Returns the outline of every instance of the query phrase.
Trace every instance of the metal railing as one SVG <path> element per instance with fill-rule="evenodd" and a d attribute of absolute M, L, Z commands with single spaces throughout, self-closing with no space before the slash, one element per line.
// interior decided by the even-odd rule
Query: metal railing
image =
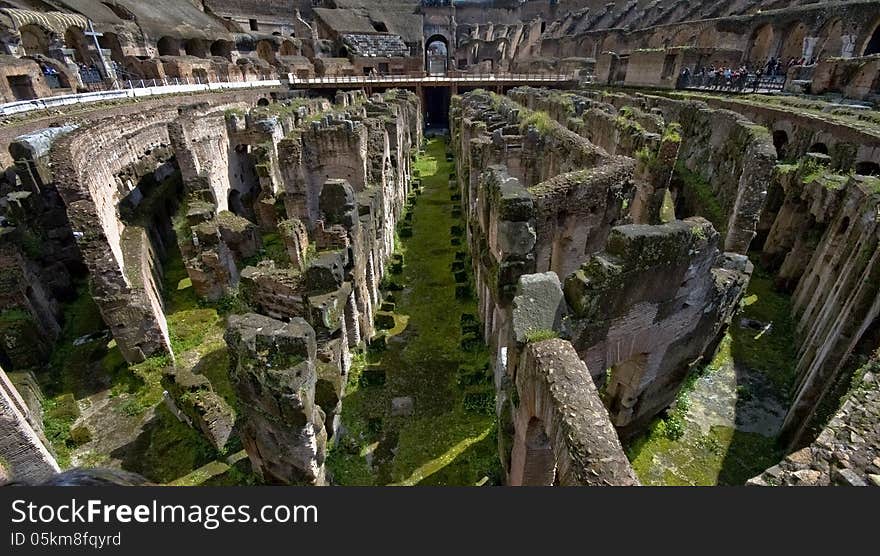
<path fill-rule="evenodd" d="M 438 75 L 419 72 L 420 73 L 400 74 L 347 75 L 313 77 L 305 78 L 292 76 L 289 81 L 292 86 L 301 85 L 335 85 L 339 84 L 362 85 L 371 85 L 405 83 L 449 84 L 466 83 L 528 82 L 560 82 L 575 81 L 579 79 L 573 74 L 551 73 L 484 73 L 450 72 Z"/>
<path fill-rule="evenodd" d="M 776 76 L 762 77 L 752 74 L 748 74 L 728 79 L 720 75 L 713 76 L 703 75 L 694 76 L 679 81 L 680 89 L 747 93 L 752 92 L 764 92 L 783 91 L 787 79 L 783 76 Z"/>
<path fill-rule="evenodd" d="M 289 74 L 283 80 L 264 75 L 260 80 L 249 81 L 239 80 L 206 80 L 199 77 L 171 77 L 160 79 L 131 79 L 101 80 L 84 84 L 88 92 L 12 102 L 0 105 L 0 117 L 38 110 L 46 110 L 57 107 L 101 101 L 179 93 L 233 89 L 291 86 L 328 85 L 378 85 L 382 86 L 430 84 L 443 85 L 541 83 L 575 82 L 579 79 L 575 74 L 553 73 L 484 73 L 448 72 L 444 75 L 429 75 L 424 72 L 420 73 L 353 76 L 331 76 L 304 78 Z"/>

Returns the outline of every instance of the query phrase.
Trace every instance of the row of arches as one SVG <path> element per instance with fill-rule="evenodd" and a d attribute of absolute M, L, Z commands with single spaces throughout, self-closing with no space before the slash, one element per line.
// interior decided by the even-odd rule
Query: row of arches
<path fill-rule="evenodd" d="M 182 54 L 202 58 L 206 58 L 212 56 L 221 57 L 231 60 L 233 51 L 242 49 L 232 41 L 222 39 L 211 42 L 201 39 L 194 39 L 180 40 L 170 37 L 162 37 L 157 43 L 157 49 L 159 56 L 178 56 Z M 269 63 L 276 63 L 276 56 L 295 56 L 300 54 L 300 50 L 296 43 L 288 39 L 282 40 L 279 45 L 272 41 L 263 39 L 256 42 L 253 47 L 258 57 Z"/>
<path fill-rule="evenodd" d="M 769 23 L 756 28 L 751 35 L 747 46 L 746 55 L 747 60 L 753 63 L 763 62 L 770 58 L 777 58 L 783 60 L 806 58 L 816 60 L 831 57 L 843 57 L 866 56 L 880 53 L 880 20 L 875 22 L 859 44 L 859 35 L 855 33 L 848 34 L 842 19 L 834 19 L 823 25 L 815 36 L 811 36 L 811 31 L 804 22 L 793 22 L 782 30 Z"/>
<path fill-rule="evenodd" d="M 797 157 L 800 153 L 794 151 L 800 150 L 795 146 L 791 146 L 788 132 L 783 129 L 775 129 L 772 134 L 773 142 L 776 149 L 778 158 L 781 160 L 791 159 Z M 852 167 L 855 174 L 866 176 L 880 176 L 880 164 L 872 160 L 857 160 Z M 806 152 L 828 155 L 831 153 L 828 145 L 820 140 L 811 144 Z"/>

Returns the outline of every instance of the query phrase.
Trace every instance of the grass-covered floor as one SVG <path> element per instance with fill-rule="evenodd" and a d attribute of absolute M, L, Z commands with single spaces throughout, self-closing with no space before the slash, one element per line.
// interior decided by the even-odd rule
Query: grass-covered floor
<path fill-rule="evenodd" d="M 405 287 L 402 291 L 394 291 L 396 327 L 389 332 L 387 350 L 357 355 L 342 412 L 344 432 L 338 445 L 331 450 L 327 465 L 336 485 L 467 485 L 499 483 L 500 472 L 496 444 L 493 389 L 487 369 L 488 353 L 481 343 L 469 349 L 461 349 L 462 314 L 476 315 L 475 299 L 456 299 L 456 281 L 452 270 L 456 252 L 466 248 L 452 245 L 451 227 L 464 225 L 460 218 L 453 218 L 449 180 L 453 165 L 446 161 L 446 141 L 433 138 L 415 166 L 425 188 L 413 208 L 413 235 L 398 242 L 398 253 L 403 255 L 405 263 L 401 274 L 390 274 L 385 282 Z M 412 397 L 415 413 L 410 416 L 391 416 L 391 401 L 399 397 Z M 385 370 L 385 383 L 369 379 L 378 370 Z"/>
<path fill-rule="evenodd" d="M 66 306 L 64 331 L 47 370 L 39 374 L 46 397 L 44 404 L 45 430 L 62 467 L 116 467 L 139 473 L 156 483 L 168 483 L 241 449 L 235 440 L 224 453 L 218 453 L 198 432 L 177 420 L 163 403 L 162 373 L 174 363 L 168 356 L 158 356 L 136 365 L 127 365 L 113 341 L 87 289 L 84 285 L 78 298 Z M 208 304 L 198 301 L 176 246 L 172 245 L 164 266 L 164 295 L 167 320 L 177 363 L 209 378 L 215 390 L 234 406 L 235 400 L 228 378 L 228 357 L 223 339 L 224 317 L 219 310 L 223 304 Z M 243 483 L 253 482 L 247 473 L 239 472 Z"/>
<path fill-rule="evenodd" d="M 627 442 L 627 453 L 641 482 L 651 485 L 739 485 L 778 462 L 781 456 L 776 437 L 784 415 L 794 378 L 796 357 L 790 297 L 774 290 L 771 277 L 756 268 L 740 313 L 736 316 L 713 361 L 688 379 L 673 409 L 653 423 L 648 433 Z M 765 332 L 741 325 L 744 318 L 773 326 Z"/>

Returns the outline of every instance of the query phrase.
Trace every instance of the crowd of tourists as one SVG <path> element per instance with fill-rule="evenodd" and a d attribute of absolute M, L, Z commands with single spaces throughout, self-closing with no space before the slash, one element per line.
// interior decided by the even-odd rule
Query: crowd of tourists
<path fill-rule="evenodd" d="M 678 78 L 677 88 L 694 88 L 729 91 L 754 91 L 772 85 L 779 86 L 785 79 L 789 69 L 793 67 L 814 64 L 816 60 L 811 60 L 792 58 L 786 63 L 777 57 L 772 57 L 763 64 L 753 67 L 748 64 L 742 64 L 736 67 L 724 64 L 718 65 L 713 64 L 707 67 L 697 66 L 692 72 L 690 68 L 684 68 Z"/>

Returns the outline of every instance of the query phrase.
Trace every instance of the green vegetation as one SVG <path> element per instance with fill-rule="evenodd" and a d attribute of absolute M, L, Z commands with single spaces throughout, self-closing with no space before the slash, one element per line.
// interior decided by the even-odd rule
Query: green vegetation
<path fill-rule="evenodd" d="M 495 413 L 485 411 L 487 398 L 494 408 L 494 391 L 488 371 L 489 354 L 481 342 L 463 334 L 466 319 L 461 316 L 477 314 L 475 300 L 456 297 L 456 282 L 451 269 L 458 248 L 450 244 L 451 234 L 441 232 L 461 223 L 453 217 L 448 184 L 452 163 L 446 161 L 446 142 L 434 138 L 414 166 L 425 188 L 413 209 L 413 235 L 397 245 L 405 263 L 401 273 L 384 280 L 395 300 L 395 328 L 386 332 L 376 347 L 355 355 L 341 417 L 348 432 L 328 454 L 327 466 L 336 484 L 351 485 L 415 484 L 424 485 L 473 485 L 488 478 L 491 483 L 499 482 L 500 472 L 495 439 Z M 415 413 L 410 416 L 391 415 L 391 399 L 411 396 Z"/>
<path fill-rule="evenodd" d="M 756 397 L 755 388 L 760 388 L 760 398 L 783 405 L 794 383 L 796 355 L 790 297 L 774 290 L 772 278 L 757 264 L 741 310 L 734 318 L 710 365 L 692 370 L 684 383 L 676 400 L 666 414 L 655 420 L 644 434 L 629 441 L 626 446 L 628 455 L 638 476 L 645 485 L 732 485 L 741 484 L 777 462 L 782 455 L 774 437 L 737 429 L 734 422 L 722 423 L 710 420 L 706 425 L 707 413 L 713 413 L 712 404 L 726 403 L 718 398 L 734 398 L 734 414 L 756 410 L 745 407 Z M 744 326 L 743 320 L 762 325 Z M 727 390 L 713 394 L 726 385 Z"/>
<path fill-rule="evenodd" d="M 762 374 L 773 384 L 779 396 L 787 398 L 793 385 L 796 359 L 795 322 L 792 316 L 793 311 L 790 296 L 775 290 L 772 277 L 756 263 L 742 310 L 729 329 L 732 340 L 732 356 L 737 363 Z M 768 330 L 762 331 L 740 326 L 741 319 L 747 319 L 770 326 Z"/>
<path fill-rule="evenodd" d="M 558 332 L 553 330 L 537 330 L 535 331 L 531 331 L 526 334 L 526 339 L 527 343 L 537 343 L 548 340 L 558 338 L 559 336 Z"/>
<path fill-rule="evenodd" d="M 724 236 L 727 230 L 727 220 L 724 209 L 709 183 L 698 174 L 690 170 L 682 164 L 677 164 L 675 169 L 676 175 L 683 185 L 683 193 L 686 203 L 690 205 L 688 212 L 702 216 L 711 222 L 717 231 Z"/>

